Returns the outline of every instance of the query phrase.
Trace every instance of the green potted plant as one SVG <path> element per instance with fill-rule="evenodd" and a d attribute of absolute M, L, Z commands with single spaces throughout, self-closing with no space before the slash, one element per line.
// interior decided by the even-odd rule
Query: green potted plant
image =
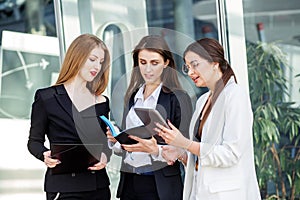
<path fill-rule="evenodd" d="M 299 199 L 300 189 L 300 149 L 299 145 L 300 135 L 299 131 L 300 127 L 300 108 L 296 106 L 294 102 L 288 102 L 284 100 L 288 93 L 284 71 L 287 66 L 286 58 L 284 54 L 276 43 L 265 43 L 259 42 L 255 44 L 251 43 L 247 44 L 247 52 L 249 83 L 249 89 L 254 117 L 253 131 L 254 133 L 255 161 L 258 179 L 263 199 L 288 199 L 292 200 Z"/>

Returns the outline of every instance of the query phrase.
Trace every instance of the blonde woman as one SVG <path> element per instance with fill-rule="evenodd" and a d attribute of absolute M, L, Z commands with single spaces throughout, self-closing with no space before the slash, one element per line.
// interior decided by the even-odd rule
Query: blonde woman
<path fill-rule="evenodd" d="M 102 94 L 106 87 L 108 82 L 110 56 L 106 45 L 96 36 L 89 34 L 83 34 L 76 38 L 71 44 L 66 53 L 58 79 L 55 85 L 50 87 L 37 90 L 34 101 L 32 105 L 31 124 L 28 145 L 29 152 L 48 166 L 45 178 L 44 190 L 46 190 L 47 200 L 58 199 L 70 199 L 109 200 L 111 196 L 109 186 L 110 182 L 105 167 L 109 159 L 112 151 L 108 148 L 105 132 L 106 126 L 99 121 L 98 115 L 104 115 L 108 117 L 109 109 L 109 101 L 107 97 Z M 52 174 L 52 169 L 58 165 L 62 164 L 60 160 L 51 158 L 51 150 L 47 148 L 44 144 L 46 136 L 51 144 L 55 143 L 86 144 L 92 143 L 103 144 L 103 151 L 100 161 L 82 172 L 61 174 Z"/>

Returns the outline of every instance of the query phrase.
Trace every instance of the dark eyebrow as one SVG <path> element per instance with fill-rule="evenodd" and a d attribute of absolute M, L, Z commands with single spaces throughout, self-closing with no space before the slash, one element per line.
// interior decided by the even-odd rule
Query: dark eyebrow
<path fill-rule="evenodd" d="M 159 59 L 155 59 L 157 58 L 149 60 L 149 62 L 154 62 L 152 61 L 156 62 L 159 62 Z M 146 61 L 146 59 L 140 58 L 139 59 L 139 60 L 144 61 Z"/>

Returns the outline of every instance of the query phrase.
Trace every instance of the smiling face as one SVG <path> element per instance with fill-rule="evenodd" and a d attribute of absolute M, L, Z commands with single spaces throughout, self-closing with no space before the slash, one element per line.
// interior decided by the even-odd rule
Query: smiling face
<path fill-rule="evenodd" d="M 216 80 L 215 79 L 214 63 L 211 63 L 201 57 L 197 54 L 191 51 L 188 51 L 185 56 L 185 63 L 188 67 L 189 69 L 188 74 L 189 76 L 193 81 L 197 87 L 213 87 Z"/>
<path fill-rule="evenodd" d="M 161 83 L 161 75 L 164 69 L 168 65 L 168 61 L 166 62 L 165 63 L 163 57 L 158 53 L 144 49 L 139 52 L 138 57 L 139 68 L 142 76 L 146 84 L 157 84 L 157 85 Z"/>
<path fill-rule="evenodd" d="M 84 81 L 86 82 L 90 82 L 94 80 L 94 79 L 100 71 L 104 60 L 104 56 L 105 54 L 103 49 L 99 46 L 98 46 L 92 50 L 86 61 L 82 67 L 81 68 L 78 74 L 78 78 L 80 78 Z"/>

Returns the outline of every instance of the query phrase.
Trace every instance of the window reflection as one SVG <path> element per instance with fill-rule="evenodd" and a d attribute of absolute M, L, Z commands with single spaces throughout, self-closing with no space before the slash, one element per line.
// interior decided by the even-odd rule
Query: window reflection
<path fill-rule="evenodd" d="M 254 134 L 257 174 L 260 181 L 260 188 L 263 199 L 272 197 L 278 199 L 299 199 L 299 174 L 297 174 L 297 168 L 300 164 L 299 160 L 295 159 L 296 155 L 300 153 L 299 139 L 300 131 L 298 120 L 300 111 L 300 81 L 299 77 L 300 71 L 299 67 L 300 55 L 299 29 L 300 25 L 300 5 L 298 1 L 285 1 L 275 0 L 271 2 L 267 0 L 243 0 L 245 32 L 247 49 L 250 92 L 253 101 L 254 119 Z M 274 105 L 277 111 L 270 115 L 261 115 L 262 112 L 269 113 Z M 262 91 L 262 87 L 267 89 Z M 277 130 L 276 134 L 273 128 Z"/>
<path fill-rule="evenodd" d="M 273 43 L 277 43 L 281 49 L 286 54 L 286 58 L 288 61 L 287 66 L 285 66 L 285 76 L 289 93 L 285 98 L 287 100 L 295 102 L 300 106 L 300 95 L 299 93 L 300 83 L 296 77 L 300 72 L 299 67 L 297 67 L 300 56 L 300 42 L 299 38 L 300 16 L 300 4 L 296 1 L 290 1 L 288 4 L 281 1 L 274 1 L 271 6 L 267 0 L 262 1 L 254 0 L 249 1 L 243 0 L 244 13 L 245 33 L 246 39 L 249 45 L 255 44 L 259 42 Z"/>
<path fill-rule="evenodd" d="M 58 43 L 52 38 L 47 39 L 47 36 L 56 36 L 55 20 L 54 13 L 54 6 L 52 0 L 4 0 L 0 2 L 0 32 L 1 55 L 0 72 L 1 76 L 0 83 L 0 118 L 13 118 L 28 119 L 30 114 L 30 109 L 34 93 L 37 88 L 47 86 L 53 83 L 53 79 L 55 75 L 59 70 L 58 53 L 52 51 L 53 48 L 58 47 Z M 54 43 L 48 43 L 49 40 L 54 41 Z M 44 36 L 44 39 L 40 39 L 40 36 Z M 37 35 L 35 40 L 33 35 Z M 37 43 L 38 40 L 42 43 Z"/>
<path fill-rule="evenodd" d="M 2 0 L 0 3 L 0 39 L 3 30 L 7 30 L 19 32 L 36 34 L 43 35 L 52 36 L 56 36 L 55 20 L 54 9 L 54 4 L 53 0 Z"/>
<path fill-rule="evenodd" d="M 125 52 L 124 45 L 124 39 L 122 33 L 121 35 L 121 30 L 118 26 L 114 25 L 110 25 L 105 28 L 104 33 L 104 41 L 106 41 L 109 37 L 112 43 L 111 52 L 111 56 L 112 64 L 110 76 L 110 87 L 112 91 L 116 88 L 117 82 L 121 79 L 125 79 L 122 77 L 126 72 L 126 68 L 124 52 Z M 111 114 L 111 120 L 114 120 L 121 121 L 121 118 L 123 110 L 123 102 L 122 100 L 124 97 L 122 92 L 116 92 L 117 97 L 115 98 L 119 99 L 118 104 L 114 104 L 114 110 L 115 112 Z M 128 88 L 126 88 L 126 84 L 120 84 L 119 88 L 118 86 L 118 91 L 124 91 Z M 124 80 L 124 83 L 126 83 L 126 80 Z M 113 92 L 114 91 L 109 92 L 112 94 Z M 122 87 L 124 88 L 120 88 L 120 86 Z"/>

